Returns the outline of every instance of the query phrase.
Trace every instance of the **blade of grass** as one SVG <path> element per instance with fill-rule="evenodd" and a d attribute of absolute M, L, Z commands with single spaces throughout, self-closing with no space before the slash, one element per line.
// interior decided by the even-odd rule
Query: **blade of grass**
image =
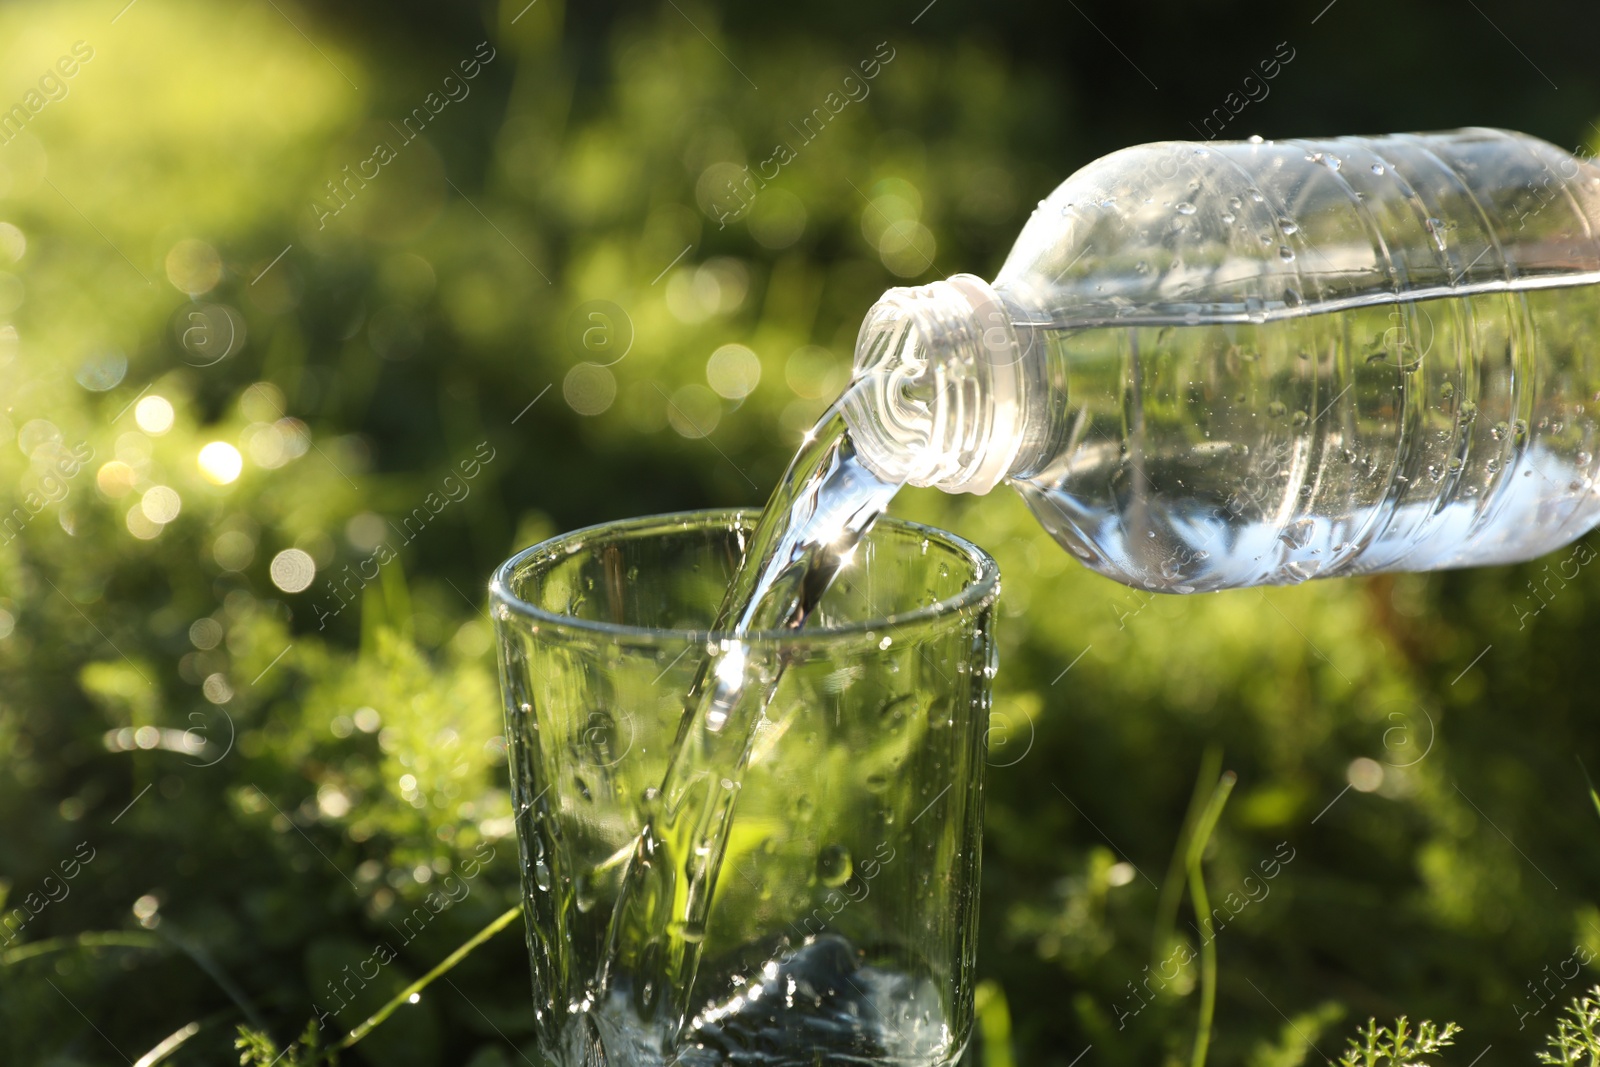
<path fill-rule="evenodd" d="M 459 947 L 425 975 L 405 988 L 370 1017 L 349 1033 L 337 1047 L 344 1049 L 350 1048 L 388 1018 L 399 1006 L 424 989 L 439 977 L 449 971 L 474 950 L 501 930 L 521 914 L 522 907 L 520 902 L 507 910 Z"/>
<path fill-rule="evenodd" d="M 1230 770 L 1220 777 L 1200 818 L 1196 823 L 1187 853 L 1188 881 L 1192 904 L 1201 924 L 1201 1000 L 1195 1040 L 1190 1067 L 1204 1067 L 1209 1047 L 1215 1005 L 1217 964 L 1212 925 L 1212 917 L 1202 869 L 1203 853 L 1237 778 Z"/>
<path fill-rule="evenodd" d="M 109 947 L 155 949 L 164 949 L 169 947 L 165 941 L 156 935 L 130 931 L 126 932 L 89 932 L 47 939 L 22 945 L 0 954 L 0 966 L 8 966 L 51 953 L 83 948 L 102 948 Z"/>
<path fill-rule="evenodd" d="M 1590 799 L 1598 815 L 1600 815 L 1600 793 L 1597 792 L 1593 782 L 1581 757 L 1576 757 L 1582 773 L 1584 777 Z"/>
<path fill-rule="evenodd" d="M 201 1029 L 199 1022 L 192 1021 L 170 1035 L 134 1062 L 133 1067 L 153 1067 L 168 1058 Z"/>
<path fill-rule="evenodd" d="M 1151 966 L 1159 971 L 1174 938 L 1178 912 L 1185 880 L 1186 862 L 1189 842 L 1209 795 L 1221 771 L 1222 752 L 1219 746 L 1209 744 L 1204 751 L 1192 795 L 1158 897 L 1156 920 L 1152 935 Z"/>

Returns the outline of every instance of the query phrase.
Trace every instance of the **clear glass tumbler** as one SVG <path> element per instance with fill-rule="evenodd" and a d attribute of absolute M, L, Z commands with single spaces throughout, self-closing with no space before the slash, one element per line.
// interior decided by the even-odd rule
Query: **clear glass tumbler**
<path fill-rule="evenodd" d="M 524 883 L 537 1032 L 545 1057 L 558 1067 L 689 1065 L 944 1065 L 960 1057 L 971 1034 L 985 739 L 995 658 L 990 622 L 999 587 L 997 565 L 982 550 L 948 533 L 893 519 L 880 520 L 805 630 L 745 635 L 747 647 L 782 657 L 785 667 L 739 782 L 707 783 L 740 790 L 687 1004 L 690 1017 L 680 1031 L 665 1035 L 615 1012 L 616 991 L 601 988 L 611 913 L 625 868 L 666 768 L 690 687 L 718 635 L 707 632 L 758 513 L 721 510 L 642 518 L 581 530 L 524 551 L 501 565 L 491 584 Z"/>

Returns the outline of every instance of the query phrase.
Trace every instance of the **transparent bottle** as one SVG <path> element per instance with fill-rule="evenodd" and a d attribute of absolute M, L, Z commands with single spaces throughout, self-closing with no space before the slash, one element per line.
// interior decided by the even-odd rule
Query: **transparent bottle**
<path fill-rule="evenodd" d="M 1099 573 L 1148 590 L 1191 592 L 1387 570 L 1420 570 L 1525 560 L 1563 545 L 1600 523 L 1595 464 L 1600 391 L 1600 166 L 1524 134 L 1488 129 L 1369 138 L 1154 144 L 1121 150 L 1084 167 L 1039 204 L 993 285 L 970 275 L 889 292 L 869 311 L 857 342 L 856 387 L 843 403 L 853 438 L 869 467 L 881 477 L 979 494 L 1007 481 L 1061 544 Z"/>

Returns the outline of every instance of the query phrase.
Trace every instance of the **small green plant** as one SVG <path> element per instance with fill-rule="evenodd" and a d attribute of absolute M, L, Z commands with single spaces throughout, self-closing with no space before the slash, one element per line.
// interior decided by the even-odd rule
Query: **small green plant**
<path fill-rule="evenodd" d="M 1560 1065 L 1582 1065 L 1586 1067 L 1600 1067 L 1600 1011 L 1600 986 L 1596 986 L 1568 1004 L 1562 1017 L 1558 1019 L 1556 1032 L 1547 1038 L 1548 1050 L 1536 1054 L 1542 1063 Z"/>
<path fill-rule="evenodd" d="M 1450 1021 L 1441 1027 L 1428 1020 L 1422 1020 L 1413 1031 L 1405 1016 L 1400 1016 L 1392 1027 L 1381 1027 L 1370 1017 L 1364 1030 L 1359 1030 L 1356 1038 L 1348 1039 L 1348 1048 L 1338 1062 L 1340 1067 L 1428 1067 L 1423 1057 L 1435 1054 L 1441 1049 L 1454 1044 L 1454 1036 L 1461 1032 L 1461 1027 Z"/>
<path fill-rule="evenodd" d="M 234 1046 L 241 1052 L 239 1063 L 244 1067 L 319 1067 L 319 1065 L 336 1063 L 336 1054 L 330 1050 L 321 1050 L 317 1033 L 317 1023 L 313 1019 L 299 1039 L 280 1051 L 267 1033 L 240 1026 Z"/>

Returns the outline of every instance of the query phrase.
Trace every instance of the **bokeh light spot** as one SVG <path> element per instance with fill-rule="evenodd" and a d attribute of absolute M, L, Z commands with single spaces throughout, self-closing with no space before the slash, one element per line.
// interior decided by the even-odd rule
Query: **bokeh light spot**
<path fill-rule="evenodd" d="M 216 286 L 221 279 L 223 268 L 221 260 L 215 248 L 205 242 L 193 239 L 184 239 L 174 245 L 166 257 L 165 266 L 168 279 L 178 290 L 194 297 L 208 292 Z"/>
<path fill-rule="evenodd" d="M 141 498 L 140 509 L 151 522 L 163 525 L 174 520 L 181 511 L 181 497 L 173 488 L 163 485 L 157 485 L 145 491 Z"/>
<path fill-rule="evenodd" d="M 174 420 L 174 410 L 172 404 L 162 396 L 152 395 L 140 399 L 134 409 L 135 420 L 141 430 L 149 434 L 156 435 L 164 434 L 172 427 Z"/>
<path fill-rule="evenodd" d="M 307 552 L 297 548 L 291 548 L 279 552 L 273 559 L 270 565 L 270 576 L 274 585 L 284 592 L 298 593 L 310 586 L 315 577 L 316 567 L 314 560 Z"/>
<path fill-rule="evenodd" d="M 249 535 L 239 531 L 228 531 L 219 535 L 213 544 L 212 551 L 213 559 L 223 570 L 233 572 L 241 571 L 252 562 L 255 552 L 255 542 Z"/>
<path fill-rule="evenodd" d="M 0 222 L 0 257 L 9 262 L 14 263 L 21 259 L 26 252 L 27 242 L 24 233 L 14 224 L 7 222 Z"/>
<path fill-rule="evenodd" d="M 198 455 L 197 462 L 202 475 L 214 484 L 227 485 L 236 480 L 241 472 L 243 460 L 238 450 L 231 445 L 220 441 L 214 441 L 203 446 Z"/>
<path fill-rule="evenodd" d="M 125 517 L 126 526 L 132 535 L 142 540 L 152 540 L 160 535 L 164 528 L 163 524 L 157 523 L 147 517 L 141 506 L 135 506 L 130 508 Z"/>
<path fill-rule="evenodd" d="M 564 378 L 562 388 L 565 401 L 572 410 L 581 415 L 592 416 L 600 414 L 610 408 L 615 399 L 617 388 L 615 377 L 608 368 L 592 363 L 580 363 L 570 369 Z"/>
<path fill-rule="evenodd" d="M 937 243 L 931 231 L 919 221 L 903 220 L 894 223 L 885 229 L 878 243 L 880 258 L 886 267 L 899 277 L 910 278 L 924 273 L 932 266 L 937 250 Z"/>
<path fill-rule="evenodd" d="M 1384 778 L 1384 769 L 1378 762 L 1366 757 L 1358 757 L 1350 762 L 1347 768 L 1346 777 L 1350 786 L 1359 792 L 1368 793 L 1374 792 L 1382 785 Z"/>
<path fill-rule="evenodd" d="M 103 465 L 96 474 L 96 483 L 101 492 L 112 498 L 120 498 L 132 490 L 136 479 L 135 471 L 128 464 L 118 460 L 112 460 Z"/>
<path fill-rule="evenodd" d="M 721 397 L 732 400 L 742 399 L 753 392 L 760 380 L 762 368 L 758 355 L 749 348 L 738 344 L 727 344 L 716 349 L 708 359 L 706 371 L 707 379 L 711 389 Z"/>
<path fill-rule="evenodd" d="M 682 436 L 688 438 L 702 438 L 710 435 L 715 429 L 722 415 L 721 400 L 706 386 L 691 384 L 680 388 L 673 393 L 668 408 L 668 420 L 673 429 Z"/>
<path fill-rule="evenodd" d="M 75 378 L 79 385 L 92 392 L 104 392 L 120 384 L 125 376 L 128 364 L 125 354 L 115 350 L 96 353 L 85 359 L 76 373 Z"/>
<path fill-rule="evenodd" d="M 203 651 L 215 648 L 221 640 L 223 635 L 223 628 L 217 620 L 211 617 L 204 617 L 193 622 L 189 629 L 189 639 L 196 648 Z"/>

